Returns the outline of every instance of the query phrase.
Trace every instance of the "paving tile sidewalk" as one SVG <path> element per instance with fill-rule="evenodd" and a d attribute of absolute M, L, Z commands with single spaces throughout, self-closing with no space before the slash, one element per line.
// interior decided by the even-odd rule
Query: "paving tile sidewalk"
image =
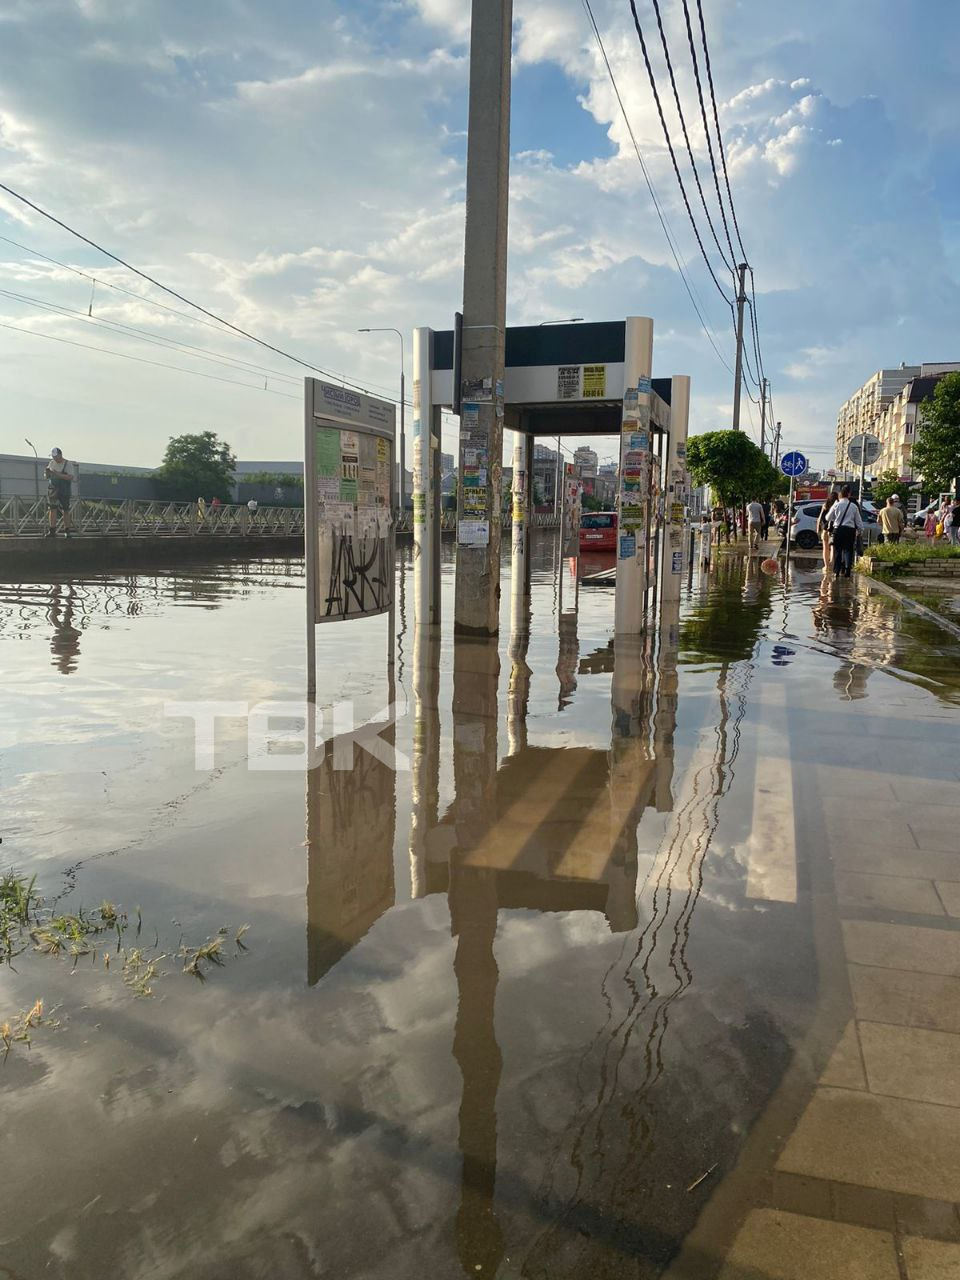
<path fill-rule="evenodd" d="M 960 795 L 960 783 L 952 780 L 870 776 L 869 823 L 849 805 L 865 778 L 832 769 L 824 779 L 824 806 L 853 1014 L 793 1132 L 785 1137 L 771 1185 L 770 1205 L 749 1211 L 719 1274 L 723 1280 L 960 1280 Z"/>

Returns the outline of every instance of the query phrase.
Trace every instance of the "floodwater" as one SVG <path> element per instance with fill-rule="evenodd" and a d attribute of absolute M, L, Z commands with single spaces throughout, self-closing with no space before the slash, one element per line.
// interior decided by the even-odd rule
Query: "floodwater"
<path fill-rule="evenodd" d="M 717 1273 L 848 1018 L 821 792 L 831 773 L 864 779 L 864 795 L 893 775 L 956 785 L 960 715 L 958 648 L 942 630 L 855 584 L 823 582 L 813 562 L 795 561 L 788 586 L 733 558 L 685 581 L 679 606 L 662 605 L 647 641 L 613 654 L 613 590 L 576 587 L 549 534 L 534 539 L 529 606 L 512 632 L 507 562 L 500 645 L 414 642 L 410 552 L 398 553 L 397 667 L 388 678 L 386 618 L 319 628 L 318 696 L 327 735 L 406 703 L 376 752 L 342 747 L 306 776 L 290 742 L 248 755 L 246 707 L 303 699 L 304 585 L 300 561 L 213 564 L 142 574 L 0 585 L 0 778 L 4 805 L 0 867 L 36 877 L 39 890 L 64 913 L 115 903 L 129 926 L 79 958 L 25 950 L 0 969 L 0 1023 L 42 999 L 46 1019 L 0 1063 L 0 1276 L 217 1280 L 260 1277 L 708 1277 Z M 221 703 L 213 760 L 197 763 L 188 703 Z M 134 947 L 159 960 L 150 996 L 138 995 L 124 962 Z M 185 956 L 219 935 L 223 961 L 184 975 Z M 453 563 L 444 549 L 445 635 L 451 632 Z M 907 726 L 895 759 L 883 750 L 892 724 Z M 299 723 L 289 705 L 275 713 L 289 730 Z"/>

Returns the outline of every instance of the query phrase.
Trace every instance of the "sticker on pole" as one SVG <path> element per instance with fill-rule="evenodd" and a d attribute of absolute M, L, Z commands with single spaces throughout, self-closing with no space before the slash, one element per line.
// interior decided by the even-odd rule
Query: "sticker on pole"
<path fill-rule="evenodd" d="M 798 451 L 792 451 L 785 454 L 781 459 L 780 468 L 784 475 L 791 477 L 801 476 L 807 471 L 808 465 L 806 457 Z"/>

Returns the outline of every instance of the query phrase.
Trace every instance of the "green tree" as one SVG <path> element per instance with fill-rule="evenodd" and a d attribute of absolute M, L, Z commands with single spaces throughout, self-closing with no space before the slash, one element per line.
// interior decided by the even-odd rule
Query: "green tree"
<path fill-rule="evenodd" d="M 888 498 L 894 495 L 898 495 L 905 511 L 912 488 L 911 483 L 901 481 L 897 471 L 893 469 L 889 469 L 874 478 L 872 489 L 872 500 L 877 507 L 885 504 Z"/>
<path fill-rule="evenodd" d="M 161 496 L 178 501 L 192 501 L 201 496 L 207 500 L 217 497 L 224 501 L 229 501 L 232 493 L 233 476 L 236 460 L 227 444 L 211 431 L 194 434 L 186 434 L 171 438 L 166 449 L 163 462 L 153 476 Z"/>
<path fill-rule="evenodd" d="M 259 472 L 241 475 L 240 479 L 246 484 L 256 484 L 270 487 L 291 488 L 302 488 L 304 483 L 303 476 L 290 473 Z"/>
<path fill-rule="evenodd" d="M 923 476 L 924 491 L 945 491 L 953 488 L 955 481 L 960 474 L 960 372 L 945 375 L 937 383 L 932 397 L 921 406 L 921 417 L 912 454 L 913 468 Z"/>
<path fill-rule="evenodd" d="M 725 505 L 737 505 L 755 498 L 765 500 L 783 492 L 782 477 L 763 452 L 742 432 L 726 430 L 705 433 L 691 438 L 687 446 L 687 466 L 697 485 L 708 485 Z"/>

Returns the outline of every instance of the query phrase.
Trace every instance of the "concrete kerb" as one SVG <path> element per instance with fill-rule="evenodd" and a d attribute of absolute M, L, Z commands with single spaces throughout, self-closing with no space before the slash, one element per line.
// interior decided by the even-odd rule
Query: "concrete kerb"
<path fill-rule="evenodd" d="M 937 624 L 957 639 L 960 639 L 960 626 L 945 618 L 934 610 L 918 602 L 881 579 L 858 571 L 857 576 L 864 584 L 881 592 L 897 600 L 906 608 L 920 616 Z"/>

